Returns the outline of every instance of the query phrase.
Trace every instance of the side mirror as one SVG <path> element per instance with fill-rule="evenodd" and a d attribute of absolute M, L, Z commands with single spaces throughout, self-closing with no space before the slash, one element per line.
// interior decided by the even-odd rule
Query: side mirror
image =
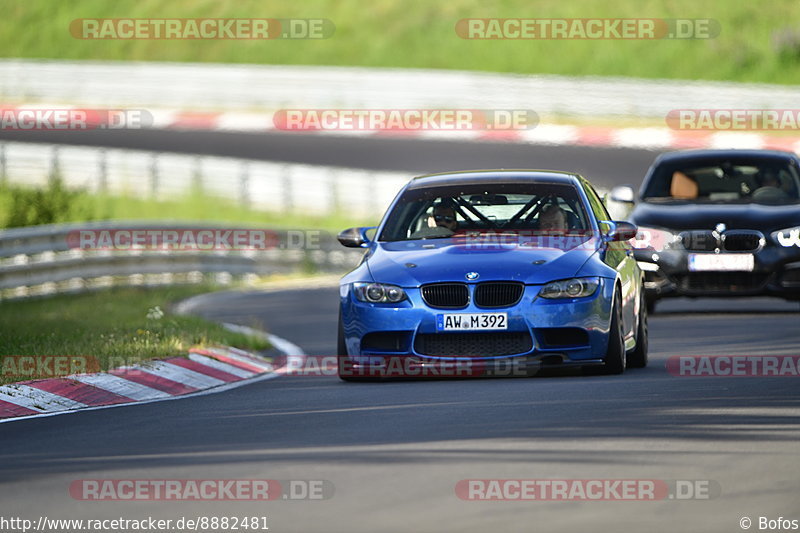
<path fill-rule="evenodd" d="M 614 221 L 605 223 L 610 225 L 610 229 L 605 233 L 605 241 L 627 241 L 636 237 L 639 228 L 634 224 L 624 221 Z"/>
<path fill-rule="evenodd" d="M 627 185 L 621 186 L 616 186 L 612 188 L 608 196 L 612 200 L 616 202 L 632 204 L 635 202 L 635 193 L 632 187 Z"/>
<path fill-rule="evenodd" d="M 337 239 L 344 247 L 355 248 L 366 247 L 370 241 L 370 240 L 366 233 L 368 230 L 375 229 L 374 227 L 355 227 L 344 230 L 338 234 Z"/>

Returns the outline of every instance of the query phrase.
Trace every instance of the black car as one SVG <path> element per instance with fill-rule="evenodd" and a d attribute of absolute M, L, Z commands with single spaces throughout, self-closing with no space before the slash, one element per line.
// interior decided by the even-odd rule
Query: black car
<path fill-rule="evenodd" d="M 726 296 L 771 295 L 800 301 L 800 158 L 792 152 L 761 150 L 689 150 L 663 154 L 656 159 L 644 179 L 637 203 L 632 188 L 625 186 L 613 188 L 610 195 L 611 200 L 635 205 L 627 218 L 639 227 L 634 254 L 641 269 L 645 271 L 647 301 L 651 312 L 659 298 L 674 296 Z"/>

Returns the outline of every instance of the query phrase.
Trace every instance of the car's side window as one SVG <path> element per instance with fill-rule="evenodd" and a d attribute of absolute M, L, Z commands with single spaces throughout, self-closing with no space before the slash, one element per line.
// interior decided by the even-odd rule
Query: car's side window
<path fill-rule="evenodd" d="M 590 204 L 591 209 L 598 221 L 610 221 L 611 217 L 595 190 L 589 183 L 584 181 L 582 184 Z M 602 231 L 606 231 L 609 229 L 607 224 L 600 224 Z"/>

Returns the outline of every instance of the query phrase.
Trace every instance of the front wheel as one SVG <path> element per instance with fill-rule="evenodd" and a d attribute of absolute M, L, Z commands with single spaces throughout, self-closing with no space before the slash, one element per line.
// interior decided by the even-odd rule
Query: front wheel
<path fill-rule="evenodd" d="M 626 366 L 626 354 L 625 350 L 621 302 L 621 295 L 617 290 L 612 309 L 612 317 L 609 331 L 609 335 L 607 351 L 604 360 L 605 365 L 603 369 L 605 374 L 622 374 Z"/>

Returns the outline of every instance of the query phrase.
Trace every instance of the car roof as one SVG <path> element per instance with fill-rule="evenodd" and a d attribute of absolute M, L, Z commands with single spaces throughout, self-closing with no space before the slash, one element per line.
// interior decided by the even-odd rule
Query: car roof
<path fill-rule="evenodd" d="M 496 170 L 475 170 L 432 174 L 414 177 L 408 186 L 409 190 L 456 185 L 503 184 L 533 183 L 552 184 L 560 184 L 578 186 L 582 177 L 577 174 L 569 172 L 546 170 L 508 169 L 500 169 Z"/>
<path fill-rule="evenodd" d="M 694 159 L 734 157 L 769 158 L 790 158 L 795 159 L 798 157 L 793 152 L 778 150 L 748 149 L 698 149 L 694 150 L 683 150 L 664 153 L 659 156 L 656 161 L 661 162 L 684 159 Z"/>

